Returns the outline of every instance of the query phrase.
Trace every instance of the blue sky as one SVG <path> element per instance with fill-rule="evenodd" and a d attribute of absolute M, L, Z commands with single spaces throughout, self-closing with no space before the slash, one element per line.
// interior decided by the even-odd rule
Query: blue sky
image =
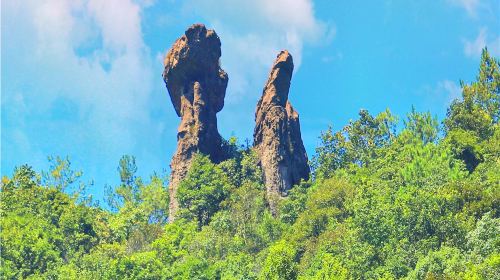
<path fill-rule="evenodd" d="M 190 24 L 200 22 L 216 30 L 222 41 L 222 67 L 230 75 L 225 107 L 218 115 L 219 130 L 224 137 L 235 135 L 242 140 L 252 137 L 255 107 L 274 59 L 279 50 L 288 49 L 294 57 L 295 67 L 289 99 L 300 114 L 303 138 L 308 154 L 312 156 L 320 134 L 330 124 L 339 130 L 364 107 L 374 114 L 389 108 L 402 119 L 413 105 L 420 111 L 428 111 L 442 119 L 450 102 L 460 95 L 459 80 L 469 82 L 475 79 L 481 50 L 486 45 L 494 56 L 500 57 L 500 0 L 355 1 L 267 0 L 244 1 L 228 0 L 183 1 L 125 0 L 57 0 L 29 1 L 1 1 L 1 175 L 11 175 L 14 166 L 28 163 L 38 170 L 48 169 L 47 155 L 69 156 L 75 168 L 84 171 L 84 180 L 94 179 L 95 184 L 91 192 L 98 198 L 102 197 L 104 184 L 116 185 L 120 180 L 115 169 L 122 154 L 136 155 L 139 175 L 147 177 L 155 171 L 167 170 L 176 145 L 176 130 L 179 122 L 161 77 L 163 55 Z"/>

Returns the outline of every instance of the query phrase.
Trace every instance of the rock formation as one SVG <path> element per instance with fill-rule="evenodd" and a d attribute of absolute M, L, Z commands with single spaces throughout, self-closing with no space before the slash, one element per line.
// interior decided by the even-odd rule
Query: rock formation
<path fill-rule="evenodd" d="M 287 195 L 287 191 L 295 184 L 299 183 L 301 179 L 308 179 L 310 171 L 306 152 L 302 141 L 298 114 L 288 100 L 288 96 L 293 69 L 293 58 L 287 51 L 281 51 L 272 68 L 261 98 L 258 103 L 255 116 L 254 145 L 260 160 L 269 203 L 272 213 L 276 215 L 276 200 Z"/>
<path fill-rule="evenodd" d="M 196 24 L 188 28 L 182 38 L 177 39 L 167 54 L 164 63 L 163 77 L 176 113 L 182 119 L 178 128 L 177 141 L 177 149 L 171 161 L 170 198 L 169 215 L 170 221 L 174 220 L 178 205 L 176 194 L 179 182 L 186 176 L 191 162 L 192 156 L 197 152 L 207 155 L 216 163 L 224 157 L 221 147 L 221 137 L 218 132 L 216 115 L 223 107 L 228 78 L 227 74 L 220 68 L 219 61 L 221 54 L 221 42 L 215 31 L 206 29 L 203 24 Z"/>

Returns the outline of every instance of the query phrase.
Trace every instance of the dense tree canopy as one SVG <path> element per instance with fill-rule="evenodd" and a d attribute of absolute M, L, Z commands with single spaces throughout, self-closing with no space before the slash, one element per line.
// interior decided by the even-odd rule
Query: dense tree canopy
<path fill-rule="evenodd" d="M 421 113 L 412 108 L 397 130 L 397 118 L 388 110 L 374 116 L 364 109 L 359 112 L 359 119 L 351 121 L 338 132 L 330 128 L 320 136 L 321 142 L 313 159 L 313 179 L 295 186 L 286 198 L 280 200 L 278 214 L 274 217 L 268 209 L 260 168 L 251 147 L 238 145 L 234 137 L 224 144 L 231 158 L 216 165 L 203 155 L 196 155 L 186 178 L 178 187 L 179 218 L 168 224 L 168 184 L 163 175 L 153 174 L 147 181 L 136 175 L 137 167 L 133 156 L 124 156 L 118 163 L 119 186 L 107 188 L 107 206 L 100 205 L 86 195 L 86 188 L 93 186 L 80 180 L 81 172 L 73 171 L 67 158 L 50 158 L 50 170 L 39 173 L 25 165 L 16 168 L 12 177 L 2 177 L 0 200 L 1 275 L 3 279 L 500 279 L 500 85 L 499 62 L 484 50 L 477 80 L 470 84 L 462 84 L 462 97 L 451 104 L 442 130 L 437 120 L 429 112 Z"/>

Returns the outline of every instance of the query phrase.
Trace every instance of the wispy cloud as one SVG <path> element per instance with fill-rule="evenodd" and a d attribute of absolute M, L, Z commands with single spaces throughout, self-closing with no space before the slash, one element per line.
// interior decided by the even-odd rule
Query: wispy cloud
<path fill-rule="evenodd" d="M 438 82 L 434 84 L 421 86 L 421 88 L 417 90 L 417 94 L 421 96 L 427 104 L 428 102 L 427 107 L 437 104 L 443 104 L 444 107 L 448 107 L 454 99 L 460 99 L 462 91 L 461 86 L 457 83 L 450 80 L 446 79 Z"/>
<path fill-rule="evenodd" d="M 242 0 L 224 0 L 220 1 L 208 0 L 203 2 L 197 1 L 189 1 L 184 8 L 192 11 L 207 21 L 209 27 L 214 28 L 221 38 L 223 54 L 221 60 L 224 68 L 229 73 L 230 79 L 227 98 L 229 102 L 240 100 L 249 94 L 248 90 L 255 90 L 255 95 L 259 95 L 260 91 L 251 86 L 258 83 L 259 87 L 263 86 L 265 76 L 279 50 L 287 49 L 293 54 L 296 71 L 301 66 L 303 46 L 307 44 L 322 44 L 331 42 L 336 32 L 334 25 L 321 21 L 315 15 L 312 0 L 279 0 L 275 1 L 259 0 L 252 1 Z"/>
<path fill-rule="evenodd" d="M 478 14 L 478 10 L 481 6 L 480 0 L 446 0 L 451 4 L 463 8 L 469 16 L 475 18 Z"/>
<path fill-rule="evenodd" d="M 139 3 L 131 0 L 49 0 L 45 1 L 2 1 L 2 52 L 10 55 L 2 57 L 2 68 L 6 67 L 2 76 L 9 79 L 2 84 L 2 110 L 8 110 L 18 98 L 7 96 L 14 94 L 21 95 L 28 108 L 20 113 L 12 125 L 27 133 L 35 128 L 45 130 L 36 137 L 31 133 L 24 137 L 4 135 L 8 141 L 29 140 L 31 149 L 38 147 L 35 143 L 51 142 L 53 153 L 59 145 L 58 139 L 64 139 L 66 143 L 75 145 L 73 153 L 80 148 L 91 149 L 96 159 L 103 155 L 126 153 L 133 149 L 141 129 L 156 126 L 149 116 L 152 89 L 153 85 L 152 60 L 149 49 L 144 43 L 141 28 L 141 9 L 150 2 Z M 72 104 L 67 109 L 53 104 Z M 77 147 L 78 142 L 87 143 L 84 147 Z"/>
<path fill-rule="evenodd" d="M 331 63 L 334 61 L 342 60 L 343 58 L 343 53 L 339 51 L 338 50 L 335 54 L 331 55 L 326 55 L 322 57 L 321 56 L 321 61 L 326 64 Z"/>
<path fill-rule="evenodd" d="M 461 97 L 462 88 L 456 83 L 452 81 L 448 80 L 444 80 L 439 82 L 436 88 L 437 95 L 438 94 L 444 94 L 446 100 L 446 104 L 450 104 L 453 100 L 458 99 Z"/>
<path fill-rule="evenodd" d="M 476 57 L 480 55 L 483 48 L 488 47 L 489 52 L 495 56 L 500 55 L 500 35 L 495 38 L 490 38 L 486 27 L 484 27 L 479 30 L 479 32 L 476 38 L 472 40 L 464 40 L 464 52 L 466 56 L 471 57 Z"/>

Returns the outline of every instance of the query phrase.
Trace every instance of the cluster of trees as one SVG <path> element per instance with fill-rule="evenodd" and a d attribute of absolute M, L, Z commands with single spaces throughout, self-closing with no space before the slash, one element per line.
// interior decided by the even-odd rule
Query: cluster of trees
<path fill-rule="evenodd" d="M 397 133 L 398 119 L 388 110 L 373 117 L 366 109 L 361 111 L 358 118 L 336 132 L 330 128 L 320 136 L 322 141 L 312 161 L 313 178 L 294 187 L 287 198 L 281 200 L 277 216 L 273 218 L 267 206 L 261 172 L 251 148 L 240 146 L 231 138 L 227 145 L 233 157 L 219 164 L 213 164 L 206 156 L 197 155 L 187 176 L 178 189 L 179 218 L 168 224 L 168 192 L 166 179 L 156 173 L 146 182 L 135 175 L 136 168 L 134 157 L 124 156 L 119 163 L 120 186 L 108 189 L 107 207 L 101 207 L 85 195 L 85 186 L 79 180 L 80 173 L 72 171 L 68 159 L 55 158 L 49 171 L 39 174 L 28 166 L 17 167 L 12 178 L 2 177 L 1 202 L 1 276 L 6 279 L 500 279 L 500 83 L 499 62 L 484 50 L 477 81 L 463 85 L 462 99 L 452 102 L 442 126 L 430 113 L 409 112 Z"/>

